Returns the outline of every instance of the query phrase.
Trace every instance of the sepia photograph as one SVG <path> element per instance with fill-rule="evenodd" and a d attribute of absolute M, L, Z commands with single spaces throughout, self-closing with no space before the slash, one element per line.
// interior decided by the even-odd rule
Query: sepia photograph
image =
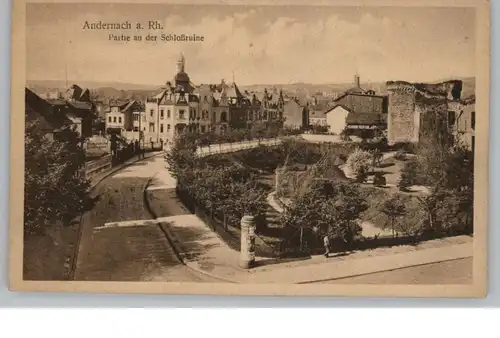
<path fill-rule="evenodd" d="M 295 1 L 270 3 L 188 1 L 152 3 L 117 2 L 37 1 L 14 1 L 12 46 L 11 175 L 11 290 L 134 293 L 458 297 L 482 297 L 486 296 L 489 122 L 489 3 L 484 1 L 415 1 L 404 4 L 393 1 L 300 3 Z"/>

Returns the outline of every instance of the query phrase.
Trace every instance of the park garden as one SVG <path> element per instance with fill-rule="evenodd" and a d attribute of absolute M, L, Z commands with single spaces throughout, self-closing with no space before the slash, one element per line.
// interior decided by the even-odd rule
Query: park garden
<path fill-rule="evenodd" d="M 413 243 L 428 239 L 472 233 L 473 215 L 473 153 L 457 142 L 443 144 L 424 140 L 418 145 L 400 144 L 389 146 L 385 140 L 335 143 L 309 143 L 296 136 L 282 137 L 282 142 L 272 146 L 261 145 L 251 149 L 202 157 L 195 155 L 198 142 L 195 135 L 186 134 L 179 137 L 166 157 L 171 172 L 178 182 L 177 191 L 181 199 L 190 209 L 203 217 L 233 248 L 238 249 L 239 223 L 243 215 L 254 215 L 257 221 L 256 253 L 261 256 L 279 256 L 317 253 L 322 247 L 320 239 L 326 234 L 331 238 L 333 250 L 343 251 L 390 245 Z"/>

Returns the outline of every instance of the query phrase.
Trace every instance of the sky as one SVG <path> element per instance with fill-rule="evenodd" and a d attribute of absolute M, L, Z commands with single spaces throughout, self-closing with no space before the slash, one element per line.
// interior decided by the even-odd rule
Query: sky
<path fill-rule="evenodd" d="M 475 76 L 475 8 L 358 7 L 260 6 L 136 4 L 95 4 L 28 4 L 26 22 L 27 80 L 65 80 L 66 74 L 70 80 L 113 82 L 153 85 L 163 84 L 172 79 L 176 72 L 176 63 L 182 51 L 186 60 L 186 71 L 195 84 L 219 82 L 223 78 L 230 82 L 234 78 L 238 84 L 339 83 L 352 82 L 354 73 L 358 73 L 363 81 L 375 82 L 392 80 L 419 81 L 431 81 L 453 77 Z M 134 29 L 123 34 L 146 36 L 149 32 L 136 30 L 136 23 L 147 25 L 148 20 L 159 20 L 164 29 L 150 33 L 193 34 L 204 37 L 204 42 L 123 42 L 109 41 L 109 33 L 120 35 L 120 31 L 83 30 L 84 22 L 121 22 L 126 20 L 132 23 Z"/>

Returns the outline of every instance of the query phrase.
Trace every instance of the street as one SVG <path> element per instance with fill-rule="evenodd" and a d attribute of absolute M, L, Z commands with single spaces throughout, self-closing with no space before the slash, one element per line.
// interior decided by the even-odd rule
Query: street
<path fill-rule="evenodd" d="M 145 201 L 144 190 L 150 178 L 161 170 L 165 170 L 165 163 L 164 158 L 160 155 L 131 165 L 117 172 L 100 183 L 94 191 L 95 196 L 99 198 L 97 203 L 91 211 L 85 214 L 82 220 L 82 232 L 75 276 L 75 280 L 98 281 L 158 281 L 181 282 L 220 282 L 220 281 L 194 271 L 181 264 L 164 234 L 157 225 L 147 207 Z M 172 203 L 179 203 L 175 199 Z"/>
<path fill-rule="evenodd" d="M 472 284 L 472 257 L 468 258 L 454 260 L 418 266 L 409 267 L 390 271 L 375 273 L 361 276 L 344 278 L 340 279 L 322 282 L 317 284 L 397 284 L 401 285 L 443 284 Z"/>

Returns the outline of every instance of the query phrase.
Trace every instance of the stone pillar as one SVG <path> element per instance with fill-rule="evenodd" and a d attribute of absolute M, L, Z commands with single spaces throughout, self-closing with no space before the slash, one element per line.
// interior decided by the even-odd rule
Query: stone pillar
<path fill-rule="evenodd" d="M 254 265 L 255 261 L 255 220 L 253 216 L 243 216 L 241 220 L 241 239 L 240 262 L 240 267 L 246 269 L 250 268 Z"/>

